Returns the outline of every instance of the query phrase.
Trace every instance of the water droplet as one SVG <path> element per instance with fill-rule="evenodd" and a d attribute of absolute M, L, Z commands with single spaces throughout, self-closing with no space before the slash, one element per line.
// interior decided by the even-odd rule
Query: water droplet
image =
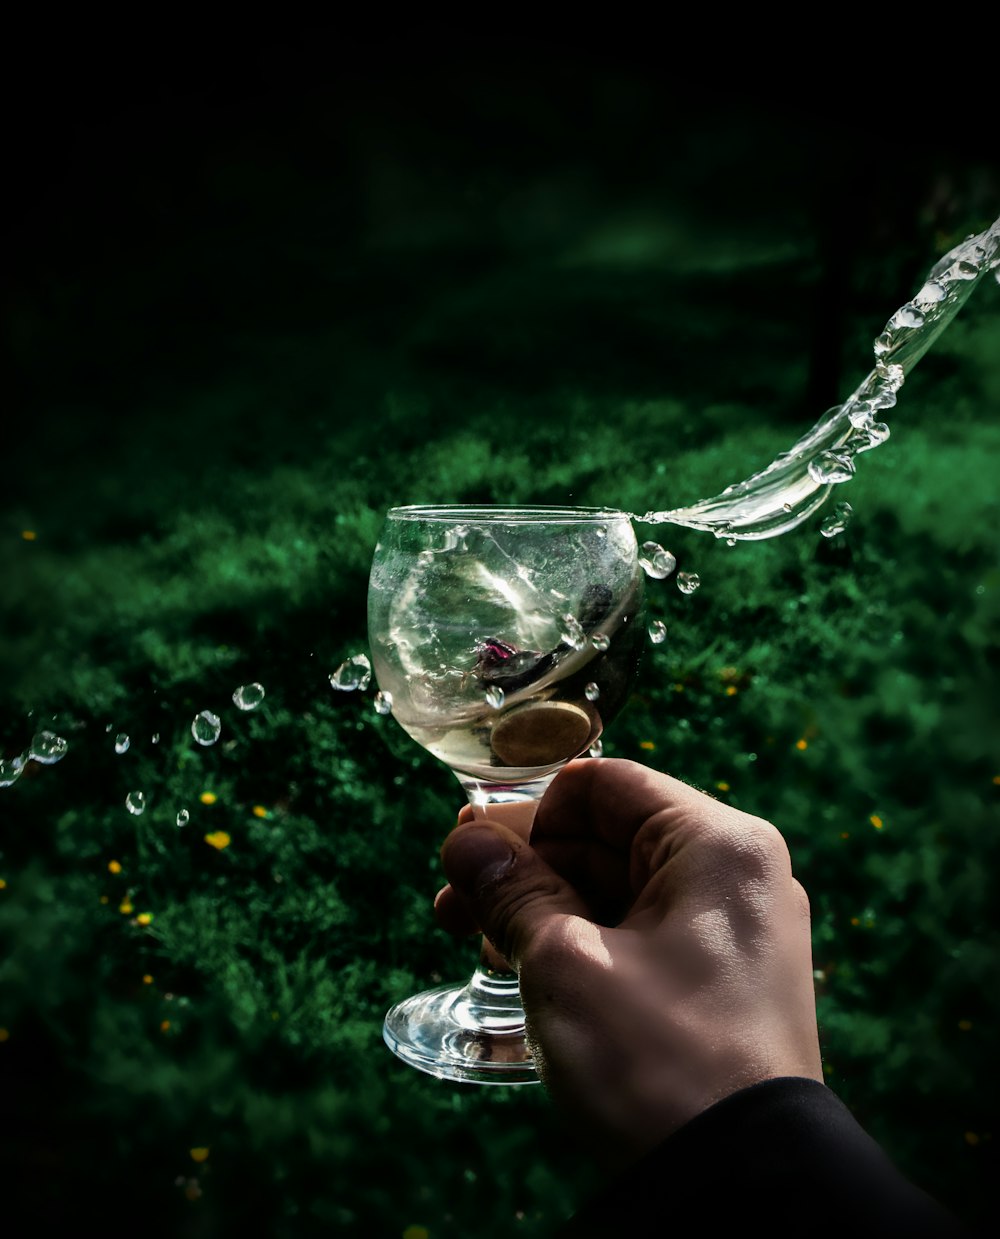
<path fill-rule="evenodd" d="M 562 628 L 561 639 L 574 650 L 581 650 L 587 645 L 587 637 L 578 619 L 570 613 L 566 613 L 561 618 Z"/>
<path fill-rule="evenodd" d="M 859 399 L 852 404 L 848 410 L 848 418 L 852 426 L 857 428 L 865 426 L 872 420 L 873 408 L 872 404 L 869 400 Z"/>
<path fill-rule="evenodd" d="M 600 687 L 594 682 L 589 682 L 585 688 L 585 695 L 587 699 L 592 702 L 598 700 L 600 696 Z"/>
<path fill-rule="evenodd" d="M 679 590 L 685 594 L 693 594 L 701 585 L 700 577 L 694 573 L 678 573 L 676 583 Z"/>
<path fill-rule="evenodd" d="M 894 341 L 890 333 L 884 331 L 876 339 L 873 344 L 873 350 L 876 358 L 879 359 L 883 357 L 892 350 Z"/>
<path fill-rule="evenodd" d="M 897 392 L 901 388 L 905 380 L 905 372 L 902 366 L 894 363 L 880 363 L 876 367 L 876 372 L 880 380 L 890 391 Z"/>
<path fill-rule="evenodd" d="M 954 276 L 959 279 L 965 280 L 975 278 L 979 273 L 979 267 L 974 263 L 962 260 L 953 267 Z"/>
<path fill-rule="evenodd" d="M 221 722 L 218 716 L 205 709 L 195 717 L 191 726 L 191 733 L 196 742 L 202 745 L 207 746 L 214 744 L 218 739 L 221 732 Z"/>
<path fill-rule="evenodd" d="M 599 758 L 603 756 L 603 743 L 601 739 L 598 739 L 593 742 L 588 751 L 590 757 Z"/>
<path fill-rule="evenodd" d="M 925 315 L 914 303 L 908 303 L 896 311 L 887 325 L 887 330 L 892 331 L 900 329 L 912 329 L 919 328 L 925 322 Z"/>
<path fill-rule="evenodd" d="M 610 638 L 606 633 L 597 632 L 592 635 L 591 640 L 591 644 L 596 651 L 603 652 L 608 650 L 610 646 Z"/>
<path fill-rule="evenodd" d="M 915 297 L 914 302 L 923 308 L 927 308 L 944 300 L 948 296 L 945 288 L 934 279 L 924 284 Z"/>
<path fill-rule="evenodd" d="M 606 537 L 607 532 L 606 528 L 602 526 L 598 526 L 595 530 L 595 536 L 600 539 Z"/>
<path fill-rule="evenodd" d="M 659 619 L 650 623 L 648 627 L 648 633 L 650 640 L 653 644 L 660 644 L 664 642 L 667 635 L 667 631 L 665 623 Z"/>
<path fill-rule="evenodd" d="M 853 514 L 853 508 L 849 503 L 843 502 L 837 504 L 820 525 L 820 532 L 823 537 L 830 538 L 840 533 L 845 529 Z"/>
<path fill-rule="evenodd" d="M 190 820 L 190 812 L 185 808 L 181 808 L 176 815 L 176 823 L 177 827 L 181 828 L 187 825 Z"/>
<path fill-rule="evenodd" d="M 329 678 L 331 686 L 336 690 L 343 691 L 363 690 L 367 688 L 371 680 L 371 664 L 365 653 L 352 656 L 345 660 Z"/>
<path fill-rule="evenodd" d="M 145 811 L 146 805 L 146 799 L 143 791 L 131 791 L 126 797 L 125 804 L 129 813 L 135 816 L 139 816 Z"/>
<path fill-rule="evenodd" d="M 0 787 L 7 787 L 12 785 L 20 776 L 26 764 L 26 759 L 22 754 L 9 759 L 0 759 Z"/>
<path fill-rule="evenodd" d="M 885 409 L 894 407 L 897 402 L 897 396 L 895 391 L 887 385 L 886 387 L 875 390 L 870 396 L 869 401 L 870 406 L 873 411 Z"/>
<path fill-rule="evenodd" d="M 485 695 L 485 699 L 488 705 L 495 709 L 499 709 L 503 706 L 505 698 L 504 690 L 499 685 L 491 685 L 486 690 Z"/>
<path fill-rule="evenodd" d="M 232 699 L 234 703 L 240 710 L 249 711 L 258 707 L 264 698 L 266 692 L 260 683 L 255 682 L 237 687 L 233 694 Z"/>
<path fill-rule="evenodd" d="M 839 483 L 847 481 L 854 476 L 855 466 L 851 457 L 845 453 L 829 450 L 822 452 L 810 461 L 808 467 L 808 473 L 814 481 L 825 484 Z"/>
<path fill-rule="evenodd" d="M 124 733 L 120 733 L 116 737 L 114 746 L 116 753 L 121 754 L 127 752 L 130 746 L 130 737 Z"/>
<path fill-rule="evenodd" d="M 161 738 L 159 733 L 153 733 L 151 737 L 151 744 L 155 745 L 159 744 Z"/>
<path fill-rule="evenodd" d="M 46 730 L 40 732 L 33 737 L 27 756 L 39 763 L 48 765 L 56 763 L 63 758 L 68 750 L 68 741 L 51 731 Z"/>
<path fill-rule="evenodd" d="M 676 559 L 674 555 L 655 542 L 649 541 L 643 544 L 640 552 L 639 559 L 640 564 L 648 576 L 655 579 L 663 579 L 670 575 L 676 567 Z"/>
<path fill-rule="evenodd" d="M 377 713 L 381 715 L 388 715 L 391 713 L 393 702 L 392 694 L 387 691 L 380 691 L 376 693 L 374 700 L 374 707 Z"/>

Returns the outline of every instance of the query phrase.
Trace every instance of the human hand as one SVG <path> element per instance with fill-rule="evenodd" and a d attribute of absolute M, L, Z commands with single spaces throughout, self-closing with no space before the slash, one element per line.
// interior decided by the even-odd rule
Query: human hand
<path fill-rule="evenodd" d="M 667 775 L 621 759 L 573 761 L 557 775 L 539 804 L 529 840 L 466 809 L 441 849 L 448 884 L 434 902 L 439 923 L 453 933 L 481 931 L 518 970 L 529 1044 L 547 1090 L 589 1134 L 611 1164 L 636 1158 L 715 1102 L 749 1085 L 786 1075 L 823 1080 L 813 990 L 808 898 L 792 874 L 785 841 L 772 825 L 727 806 Z"/>

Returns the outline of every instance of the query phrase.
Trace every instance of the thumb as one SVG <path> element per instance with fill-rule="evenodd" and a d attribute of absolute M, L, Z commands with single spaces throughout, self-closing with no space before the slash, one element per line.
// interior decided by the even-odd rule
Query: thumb
<path fill-rule="evenodd" d="M 485 935 L 497 950 L 516 967 L 528 948 L 554 919 L 571 915 L 586 916 L 586 906 L 574 888 L 549 867 L 522 837 L 500 824 L 483 819 L 476 819 L 453 830 L 442 847 L 441 858 L 445 873 L 453 889 L 468 906 Z"/>

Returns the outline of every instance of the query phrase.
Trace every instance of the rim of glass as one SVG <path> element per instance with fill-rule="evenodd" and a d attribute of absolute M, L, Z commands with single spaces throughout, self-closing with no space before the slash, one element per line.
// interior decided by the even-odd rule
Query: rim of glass
<path fill-rule="evenodd" d="M 404 505 L 388 509 L 387 520 L 415 520 L 453 523 L 457 521 L 471 522 L 502 521 L 509 523 L 526 522 L 542 522 L 555 523 L 596 522 L 631 518 L 623 510 L 605 507 L 586 506 L 453 504 L 449 505 Z"/>

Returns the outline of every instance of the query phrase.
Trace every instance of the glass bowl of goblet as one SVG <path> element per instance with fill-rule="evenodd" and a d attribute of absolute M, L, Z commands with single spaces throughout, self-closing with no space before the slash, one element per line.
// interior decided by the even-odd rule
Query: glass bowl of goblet
<path fill-rule="evenodd" d="M 644 640 L 643 609 L 644 578 L 630 516 L 617 510 L 593 507 L 412 506 L 392 508 L 387 514 L 372 561 L 368 595 L 368 640 L 382 705 L 410 737 L 454 773 L 475 814 L 500 821 L 527 839 L 537 804 L 557 772 L 571 759 L 600 752 L 604 730 L 625 705 L 634 684 Z M 484 938 L 478 965 L 469 981 L 445 985 L 403 999 L 388 1010 L 383 1027 L 384 1041 L 402 1060 L 439 1078 L 480 1083 L 517 1084 L 538 1082 L 527 1041 L 516 973 Z"/>

